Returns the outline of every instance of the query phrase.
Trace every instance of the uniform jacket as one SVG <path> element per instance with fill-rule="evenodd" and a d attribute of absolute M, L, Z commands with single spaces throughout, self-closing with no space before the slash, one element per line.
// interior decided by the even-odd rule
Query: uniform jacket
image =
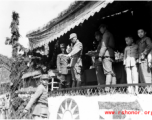
<path fill-rule="evenodd" d="M 68 62 L 68 58 L 64 56 L 65 55 L 61 53 L 61 55 L 60 53 L 57 57 L 57 67 L 58 71 L 61 71 L 61 74 L 68 74 L 68 68 L 67 70 Z"/>
<path fill-rule="evenodd" d="M 77 40 L 75 44 L 74 43 L 74 47 L 73 45 L 72 48 L 71 52 L 69 54 L 71 55 L 71 59 L 70 66 L 74 66 L 76 63 L 80 65 L 77 66 L 82 66 L 82 62 L 81 58 L 83 47 L 82 43 L 78 40 Z"/>
<path fill-rule="evenodd" d="M 126 67 L 135 66 L 136 65 L 136 61 L 138 57 L 138 45 L 134 44 L 131 46 L 127 46 L 124 51 L 124 64 Z"/>
<path fill-rule="evenodd" d="M 74 58 L 75 57 L 80 57 L 82 55 L 83 45 L 82 44 L 78 39 L 75 44 L 72 46 L 71 47 L 72 49 L 70 53 L 68 54 L 72 55 L 70 56 Z"/>
<path fill-rule="evenodd" d="M 100 52 L 101 47 L 101 43 L 100 41 L 97 48 L 97 52 L 95 58 L 95 65 L 102 65 L 102 64 L 101 60 L 100 62 L 98 58 L 100 58 L 98 56 Z"/>
<path fill-rule="evenodd" d="M 106 30 L 102 37 L 101 44 L 100 52 L 99 53 L 100 58 L 101 57 L 105 56 L 114 57 L 114 50 L 113 49 L 115 48 L 115 44 L 113 36 L 110 32 Z"/>
<path fill-rule="evenodd" d="M 141 53 L 143 53 L 146 57 L 150 51 L 151 49 L 152 51 L 152 43 L 150 38 L 149 37 L 146 37 L 142 38 L 142 39 L 137 41 L 138 48 L 139 60 L 140 62 L 141 57 Z"/>
<path fill-rule="evenodd" d="M 31 98 L 25 109 L 29 110 L 34 103 L 39 103 L 48 104 L 48 91 L 47 87 L 46 89 L 44 85 L 40 84 L 37 89 L 35 93 Z"/>

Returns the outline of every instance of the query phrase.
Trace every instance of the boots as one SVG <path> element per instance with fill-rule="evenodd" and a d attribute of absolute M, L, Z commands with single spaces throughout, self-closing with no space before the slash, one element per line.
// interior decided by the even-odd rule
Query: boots
<path fill-rule="evenodd" d="M 75 87 L 80 87 L 81 85 L 81 81 L 73 81 L 72 84 L 72 88 Z"/>
<path fill-rule="evenodd" d="M 73 89 L 76 85 L 76 81 L 73 80 L 72 83 L 72 87 Z"/>
<path fill-rule="evenodd" d="M 77 86 L 75 87 L 80 87 L 81 85 L 81 81 L 77 81 Z"/>

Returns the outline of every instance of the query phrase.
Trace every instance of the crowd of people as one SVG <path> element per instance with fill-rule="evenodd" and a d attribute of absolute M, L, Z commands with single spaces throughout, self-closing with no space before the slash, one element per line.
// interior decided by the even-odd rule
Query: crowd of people
<path fill-rule="evenodd" d="M 127 77 L 127 82 L 128 84 L 141 83 L 151 83 L 152 79 L 151 72 L 152 54 L 151 49 L 152 51 L 152 42 L 150 38 L 146 36 L 146 31 L 142 28 L 141 28 L 137 30 L 137 34 L 139 38 L 136 43 L 132 35 L 128 35 L 124 37 L 124 39 L 126 43 L 126 47 L 124 50 L 124 57 L 123 62 Z M 115 42 L 114 38 L 112 34 L 107 28 L 108 27 L 104 24 L 99 25 L 99 30 L 95 32 L 95 38 L 99 43 L 96 51 L 89 51 L 88 54 L 92 59 L 96 72 L 97 79 L 98 85 L 102 85 L 107 84 L 105 85 L 115 84 L 117 83 L 116 76 L 115 72 L 113 68 L 113 63 L 115 60 Z M 81 57 L 83 48 L 83 44 L 79 41 L 76 33 L 71 33 L 70 36 L 71 45 L 66 47 L 64 43 L 61 43 L 60 46 L 62 53 L 57 56 L 57 68 L 59 72 L 58 78 L 61 82 L 60 87 L 61 89 L 63 84 L 68 88 L 71 87 L 70 84 L 71 78 L 72 80 L 72 87 L 77 87 L 81 86 L 82 79 L 81 74 L 82 66 L 82 62 Z M 134 92 L 138 93 L 138 86 L 135 86 L 135 90 L 134 87 L 128 87 L 128 92 L 130 93 Z M 105 90 L 109 92 L 109 87 L 106 87 Z"/>

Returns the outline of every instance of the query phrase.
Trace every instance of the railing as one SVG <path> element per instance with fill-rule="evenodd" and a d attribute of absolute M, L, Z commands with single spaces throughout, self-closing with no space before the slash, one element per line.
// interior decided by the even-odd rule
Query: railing
<path fill-rule="evenodd" d="M 85 86 L 72 88 L 68 88 L 64 89 L 56 90 L 49 92 L 49 97 L 62 96 L 68 95 L 73 96 L 80 95 L 91 96 L 95 96 L 109 94 L 132 94 L 136 95 L 141 94 L 152 94 L 152 84 L 150 83 L 142 83 L 138 84 L 124 84 L 108 85 L 92 86 Z M 138 94 L 135 90 L 133 91 L 131 92 L 133 93 L 129 93 L 127 89 L 130 86 L 138 86 Z M 105 89 L 108 88 L 108 91 Z"/>
<path fill-rule="evenodd" d="M 108 85 L 101 85 L 97 86 L 99 85 L 93 86 L 84 86 L 72 88 L 68 88 L 62 89 L 51 91 L 49 93 L 49 97 L 62 96 L 68 95 L 72 96 L 81 95 L 89 96 L 93 96 L 96 95 L 94 96 L 109 94 L 132 94 L 136 95 L 141 94 L 152 94 L 152 83 L 141 83 L 137 84 L 124 84 Z M 129 93 L 127 89 L 130 86 L 138 86 L 138 94 L 135 90 L 131 93 Z M 2 94 L 3 92 L 3 94 L 7 92 L 8 92 L 9 89 L 6 89 L 4 86 L 7 86 L 7 88 L 9 84 L 7 83 L 5 84 L 3 84 L 3 87 L 0 88 L 1 89 L 0 93 Z M 22 94 L 32 94 L 36 91 L 20 91 L 17 93 Z M 110 90 L 105 90 L 105 88 L 107 88 Z"/>

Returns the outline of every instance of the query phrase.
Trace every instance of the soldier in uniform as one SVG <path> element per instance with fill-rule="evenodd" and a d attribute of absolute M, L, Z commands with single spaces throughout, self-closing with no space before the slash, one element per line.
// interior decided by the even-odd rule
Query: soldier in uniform
<path fill-rule="evenodd" d="M 99 58 L 100 62 L 102 60 L 103 67 L 104 73 L 106 76 L 106 85 L 115 84 L 116 84 L 116 78 L 115 74 L 113 70 L 113 65 L 112 65 L 114 61 L 114 54 L 115 42 L 113 36 L 108 30 L 106 25 L 105 24 L 101 24 L 99 27 L 99 29 L 102 34 L 101 46 L 99 54 L 98 58 L 99 56 L 100 60 Z M 109 91 L 109 87 L 108 87 L 104 90 Z"/>
<path fill-rule="evenodd" d="M 102 85 L 105 84 L 105 76 L 103 70 L 102 61 L 100 57 L 98 56 L 100 52 L 101 46 L 101 42 L 102 36 L 100 32 L 98 31 L 95 32 L 95 37 L 98 42 L 99 40 L 98 48 L 97 46 L 97 51 L 95 55 L 95 66 L 97 79 L 98 85 Z"/>
<path fill-rule="evenodd" d="M 49 117 L 48 104 L 48 84 L 49 76 L 47 74 L 43 74 L 45 75 L 42 75 L 40 79 L 41 79 L 41 83 L 38 87 L 35 93 L 31 98 L 24 110 L 23 113 L 27 113 L 33 105 L 34 104 L 35 104 L 32 114 L 34 119 L 47 119 Z"/>
<path fill-rule="evenodd" d="M 67 51 L 69 52 L 67 56 L 66 54 L 66 56 L 71 58 L 70 67 L 71 67 L 72 81 L 73 81 L 72 83 L 72 87 L 77 87 L 81 86 L 81 79 L 82 75 L 81 77 L 82 62 L 81 56 L 82 54 L 83 46 L 81 42 L 77 39 L 77 35 L 76 33 L 72 33 L 71 35 L 70 33 L 70 38 L 68 39 L 70 39 L 72 44 L 71 45 Z"/>
<path fill-rule="evenodd" d="M 70 86 L 70 82 L 71 78 L 70 71 L 68 68 L 69 60 L 70 59 L 64 56 L 65 55 L 67 54 L 65 46 L 65 44 L 60 44 L 60 48 L 62 53 L 57 56 L 57 70 L 59 71 L 59 75 L 56 77 L 61 81 L 60 86 L 61 89 L 63 84 L 63 82 L 65 86 L 69 88 Z"/>

